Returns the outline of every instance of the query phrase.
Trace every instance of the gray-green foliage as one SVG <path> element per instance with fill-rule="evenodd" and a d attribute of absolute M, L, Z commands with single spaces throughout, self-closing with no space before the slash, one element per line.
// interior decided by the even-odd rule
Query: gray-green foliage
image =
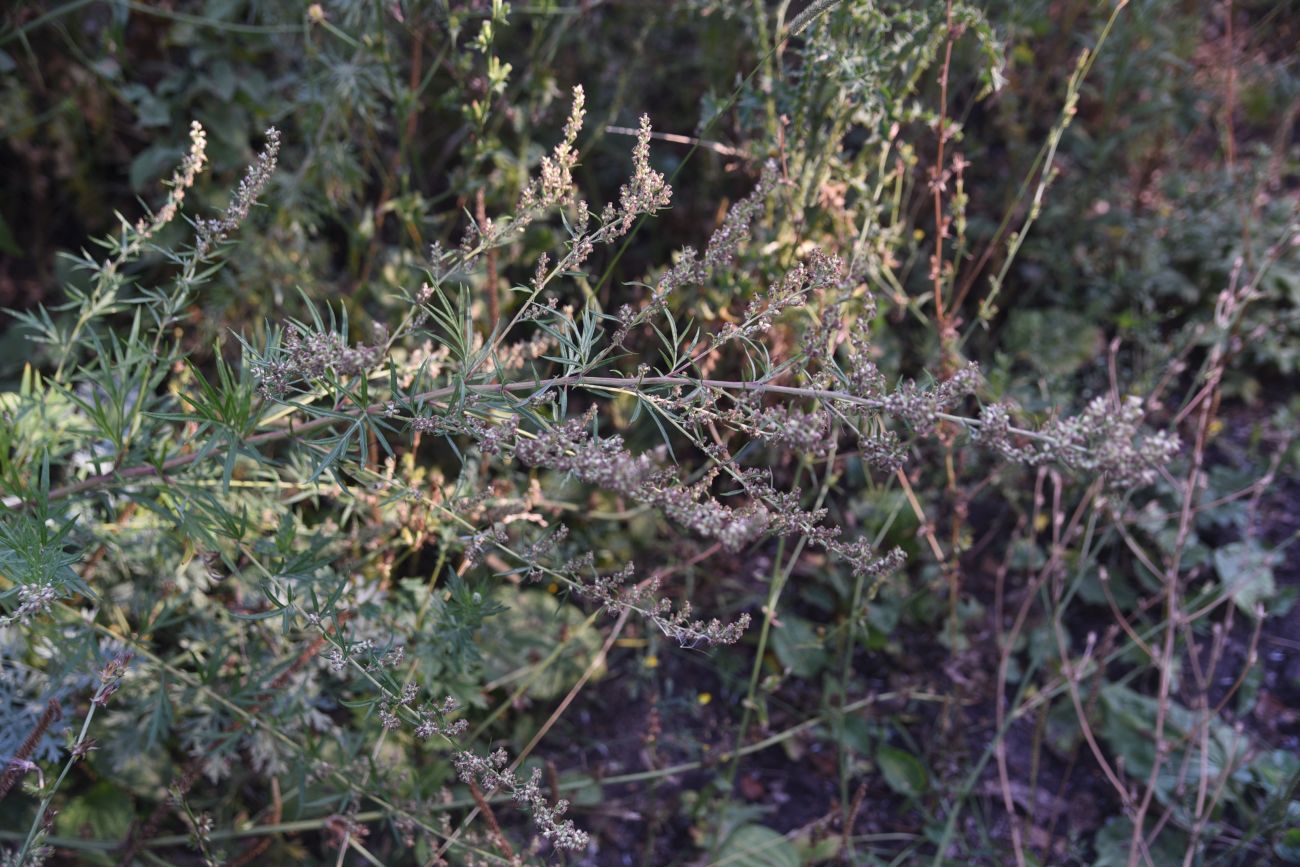
<path fill-rule="evenodd" d="M 1280 555 L 1249 535 L 1261 487 L 1201 472 L 1199 447 L 1212 424 L 1193 394 L 1219 394 L 1243 339 L 1275 319 L 1289 329 L 1291 248 L 1278 245 L 1237 271 L 1239 216 L 1211 191 L 1204 223 L 1161 212 L 1132 217 L 1140 236 L 1112 238 L 1118 283 L 1096 268 L 1088 310 L 1022 305 L 1063 220 L 1053 201 L 1079 146 L 1070 135 L 1100 52 L 1060 61 L 1062 88 L 1033 115 L 1044 131 L 1028 175 L 982 200 L 978 116 L 1009 78 L 996 10 L 823 2 L 788 20 L 789 5 L 690 3 L 629 22 L 626 11 L 546 3 L 518 10 L 498 3 L 311 6 L 300 21 L 258 4 L 160 20 L 177 58 L 150 88 L 103 62 L 102 76 L 155 139 L 132 164 L 133 184 L 174 171 L 162 204 L 66 259 L 61 300 L 13 312 L 33 354 L 0 402 L 1 754 L 16 756 L 53 698 L 64 710 L 18 765 L 27 797 L 0 804 L 22 827 L 18 860 L 39 858 L 47 806 L 66 809 L 56 833 L 120 837 L 129 856 L 166 828 L 183 827 L 209 862 L 248 856 L 241 825 L 273 784 L 277 810 L 320 832 L 322 860 L 371 844 L 396 861 L 509 861 L 507 836 L 540 835 L 554 848 L 599 851 L 540 768 L 511 761 L 535 745 L 533 711 L 576 695 L 611 665 L 604 639 L 646 648 L 644 671 L 709 647 L 735 748 L 716 763 L 717 793 L 695 792 L 693 840 L 734 864 L 881 857 L 849 831 L 869 781 L 927 824 L 887 857 L 1021 851 L 958 833 L 1003 744 L 912 733 L 929 714 L 859 719 L 840 711 L 884 679 L 899 703 L 935 701 L 907 671 L 980 669 L 981 701 L 1019 719 L 1038 713 L 1070 763 L 1113 760 L 1168 818 L 1101 827 L 1088 854 L 1120 864 L 1146 832 L 1155 851 L 1205 853 L 1228 838 L 1225 814 L 1280 835 L 1298 770 L 1234 730 L 1155 650 L 1156 634 L 1195 654 L 1196 628 L 1221 637 L 1284 601 L 1272 570 Z M 602 126 L 626 105 L 656 107 L 649 83 L 620 74 L 617 89 L 574 88 L 564 117 L 565 52 L 611 62 L 571 24 L 630 41 L 634 63 L 682 30 L 712 41 L 739 29 L 755 47 L 692 61 L 714 75 L 700 100 L 699 149 L 656 141 L 645 117 L 629 145 Z M 777 834 L 778 815 L 737 803 L 728 784 L 759 726 L 792 752 L 831 731 L 842 834 Z M 1156 387 L 1145 370 L 1108 368 L 1102 355 L 1116 297 L 1151 314 L 1176 298 L 1187 320 L 1153 315 L 1146 327 L 1198 352 L 1177 408 L 1127 393 Z M 450 823 L 475 803 L 456 779 L 521 808 L 463 828 Z M 1081 751 L 1089 710 L 1070 702 L 1080 685 L 1102 690 L 1097 753 Z M 208 162 L 250 165 L 227 200 L 201 181 Z M 1101 613 L 1121 618 L 1100 649 L 1065 626 Z M 1272 244 L 1291 217 L 1274 201 L 1250 222 Z M 726 209 L 710 183 L 723 173 L 710 148 L 745 180 Z M 1289 345 L 1251 341 L 1259 361 L 1288 371 Z M 975 559 L 999 581 L 995 598 L 966 586 Z M 676 689 L 676 674 L 651 686 L 628 675 L 626 696 Z M 112 6 L 109 37 L 127 38 L 128 7 Z M 1189 277 L 1177 257 L 1216 242 Z M 7 84 L 5 111 L 24 114 L 28 97 Z M 602 788 L 580 780 L 578 803 L 601 804 Z M 1151 733 L 1167 720 L 1172 747 L 1158 754 Z M 252 154 L 250 127 L 274 127 Z M 1208 802 L 1187 792 L 1225 780 Z M 84 760 L 100 783 L 70 773 Z M 947 156 L 932 165 L 940 128 Z"/>

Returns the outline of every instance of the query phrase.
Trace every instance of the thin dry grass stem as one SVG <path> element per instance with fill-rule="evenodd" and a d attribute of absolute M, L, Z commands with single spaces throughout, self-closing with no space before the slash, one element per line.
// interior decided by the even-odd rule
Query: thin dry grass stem
<path fill-rule="evenodd" d="M 489 829 L 489 836 L 493 843 L 511 863 L 519 863 L 516 853 L 503 832 L 497 819 L 494 811 L 476 782 L 472 780 L 467 784 L 478 811 L 482 814 Z"/>
<path fill-rule="evenodd" d="M 1237 173 L 1237 140 L 1235 118 L 1237 106 L 1237 77 L 1238 71 L 1235 26 L 1235 5 L 1233 0 L 1224 0 L 1225 38 L 1227 45 L 1225 64 L 1226 70 L 1223 105 L 1223 114 L 1225 166 L 1230 177 L 1235 177 Z M 1241 228 L 1242 249 L 1247 259 L 1253 254 L 1252 231 L 1258 214 L 1248 196 L 1238 195 L 1236 200 Z"/>
<path fill-rule="evenodd" d="M 341 831 L 338 836 L 337 845 L 337 854 L 335 858 L 334 867 L 344 867 L 344 861 L 349 849 L 356 843 L 353 837 L 353 829 L 350 821 L 342 820 L 340 823 Z"/>
<path fill-rule="evenodd" d="M 1233 492 L 1199 504 L 1193 511 L 1199 515 L 1244 498 L 1256 499 L 1271 488 L 1276 480 L 1276 470 L 1286 450 L 1280 448 L 1270 461 L 1270 467 L 1267 472 L 1245 487 Z M 1168 520 L 1176 513 L 1151 510 L 1143 512 L 1142 518 L 1153 522 Z"/>
<path fill-rule="evenodd" d="M 1020 529 L 1038 527 L 1045 516 L 1052 531 L 1052 542 L 1048 560 L 1024 589 L 1022 600 L 1010 629 L 999 638 L 1000 648 L 995 701 L 996 730 L 1003 733 L 1006 729 L 1007 695 L 1006 686 L 1011 656 L 1041 589 L 1046 583 L 1059 575 L 1061 562 L 1068 550 L 1067 542 L 1075 535 L 1100 491 L 1100 486 L 1094 483 L 1085 494 L 1067 522 L 1062 502 L 1063 481 L 1060 475 L 1045 468 L 1039 468 L 1035 481 L 1032 512 L 1026 526 L 1023 522 Z M 1018 846 L 1022 858 L 1024 850 L 1020 821 L 1015 808 L 1006 753 L 1005 735 L 994 741 L 994 756 L 998 767 L 999 785 L 1012 830 L 1013 846 Z M 1010 567 L 1012 544 L 998 569 L 995 584 L 995 620 L 1000 630 L 1004 615 L 1005 580 Z M 1052 484 L 1052 499 L 1049 517 L 1042 513 L 1047 498 L 1045 491 L 1049 478 Z M 1071 676 L 1070 667 L 1064 666 L 1067 685 Z"/>
<path fill-rule="evenodd" d="M 962 565 L 963 533 L 969 513 L 969 505 L 974 493 L 957 483 L 958 473 L 954 466 L 954 438 L 950 430 L 940 430 L 940 438 L 945 454 L 945 468 L 947 476 L 946 490 L 951 507 L 949 535 L 949 550 L 953 556 L 941 566 L 947 583 L 949 645 L 954 654 L 959 646 L 959 608 L 962 584 Z"/>
<path fill-rule="evenodd" d="M 1065 802 L 1067 791 L 1070 787 L 1070 781 L 1074 779 L 1074 771 L 1083 752 L 1082 747 L 1076 740 L 1067 755 L 1065 770 L 1061 774 L 1061 783 L 1057 785 L 1056 796 L 1056 803 Z M 1088 680 L 1088 694 L 1083 710 L 1090 720 L 1097 707 L 1097 699 L 1101 699 L 1101 689 L 1105 682 L 1105 667 L 1097 666 Z M 1052 853 L 1057 826 L 1066 815 L 1066 810 L 1054 811 L 1047 828 L 1047 838 L 1043 847 L 1044 853 Z M 1109 658 L 1113 648 L 1112 639 L 1109 635 L 1102 638 L 1099 654 L 1101 659 Z M 1052 708 L 1049 702 L 1043 702 L 1038 719 L 1043 720 L 1043 728 L 1047 727 L 1048 714 Z"/>
<path fill-rule="evenodd" d="M 1212 712 L 1216 717 L 1226 707 L 1228 702 L 1237 694 L 1244 685 L 1247 677 L 1258 662 L 1258 647 L 1265 618 L 1262 605 L 1257 605 L 1254 620 L 1254 624 L 1248 645 L 1246 660 L 1234 681 L 1215 705 Z"/>
<path fill-rule="evenodd" d="M 1204 698 L 1216 673 L 1227 638 L 1231 632 L 1235 616 L 1235 606 L 1228 606 L 1223 620 L 1212 624 L 1208 661 L 1202 664 L 1200 648 L 1197 642 L 1194 629 L 1195 621 L 1189 620 L 1181 624 L 1183 639 L 1187 648 L 1188 662 L 1196 688 L 1196 696 L 1199 701 Z"/>
<path fill-rule="evenodd" d="M 1202 410 L 1206 403 L 1218 393 L 1219 383 L 1215 381 L 1205 383 L 1192 399 L 1181 409 L 1171 422 L 1171 427 L 1180 427 L 1192 413 Z"/>
<path fill-rule="evenodd" d="M 1142 852 L 1146 851 L 1145 832 L 1145 817 L 1154 797 L 1160 773 L 1171 747 L 1165 731 L 1172 696 L 1173 668 L 1175 661 L 1175 643 L 1182 616 L 1178 596 L 1178 564 L 1190 527 L 1190 508 L 1186 508 L 1169 569 L 1164 576 L 1166 591 L 1164 642 L 1159 654 L 1151 658 L 1159 671 L 1153 739 L 1154 743 L 1153 761 L 1144 792 L 1133 815 L 1133 834 L 1128 857 L 1129 867 L 1134 867 Z M 1199 477 L 1199 465 L 1191 471 L 1184 502 L 1190 503 Z"/>
<path fill-rule="evenodd" d="M 1099 583 L 1113 615 L 1124 632 L 1135 645 L 1148 657 L 1154 661 L 1156 657 L 1156 651 L 1139 635 L 1121 609 L 1112 592 L 1109 571 L 1105 566 L 1098 566 L 1098 573 Z"/>
<path fill-rule="evenodd" d="M 1181 798 L 1185 793 L 1185 782 L 1192 763 L 1193 753 L 1188 747 L 1194 740 L 1198 741 L 1196 755 L 1199 761 L 1197 804 L 1191 836 L 1184 859 L 1194 858 L 1198 851 L 1197 842 L 1221 797 L 1224 786 L 1238 768 L 1238 751 L 1244 730 L 1240 723 L 1233 727 L 1233 740 L 1225 749 L 1227 760 L 1215 777 L 1215 793 L 1209 793 L 1209 783 L 1212 777 L 1209 767 L 1210 723 L 1218 715 L 1216 711 L 1198 714 L 1196 725 L 1179 739 L 1175 746 L 1184 750 L 1173 788 L 1173 798 Z M 1145 838 L 1145 845 L 1151 846 L 1174 815 L 1176 803 L 1169 803 Z M 1198 698 L 1204 699 L 1204 692 Z M 1184 864 L 1192 863 L 1185 859 Z"/>
<path fill-rule="evenodd" d="M 949 366 L 952 360 L 948 345 L 955 334 L 955 323 L 950 325 L 944 303 L 944 240 L 949 234 L 949 220 L 944 216 L 943 195 L 946 188 L 945 148 L 948 134 L 947 126 L 948 90 L 952 51 L 958 35 L 953 23 L 953 0 L 946 0 L 946 38 L 943 61 L 939 78 L 940 90 L 940 101 L 937 125 L 937 152 L 929 183 L 933 206 L 934 230 L 934 249 L 931 260 L 930 271 L 936 325 L 943 352 L 942 364 Z M 1018 867 L 1024 867 L 1023 853 L 1017 850 Z"/>
<path fill-rule="evenodd" d="M 1037 792 L 1040 787 L 1043 751 L 1048 728 L 1050 705 L 1044 705 L 1043 709 L 1037 714 L 1031 742 L 1031 763 L 1027 779 L 1030 791 Z M 1038 847 L 1040 851 L 1050 853 L 1052 849 L 1050 835 L 1050 828 L 1061 811 L 1062 797 L 1059 793 L 1047 806 L 1049 827 L 1045 844 Z M 1027 806 L 1026 827 L 1041 830 L 1039 812 L 1041 800 L 1037 797 L 1031 797 Z M 1068 779 L 1068 775 L 1063 775 L 1062 783 Z"/>
<path fill-rule="evenodd" d="M 1190 622 L 1182 624 L 1182 632 L 1197 689 L 1194 700 L 1197 712 L 1195 728 L 1186 734 L 1181 745 L 1184 749 L 1194 740 L 1198 741 L 1199 772 L 1197 778 L 1196 820 L 1195 825 L 1203 828 L 1210 779 L 1209 754 L 1212 721 L 1217 717 L 1217 711 L 1210 711 L 1208 704 L 1208 692 L 1215 676 L 1231 630 L 1235 607 L 1229 606 L 1223 622 L 1212 625 L 1209 662 L 1203 667 L 1200 661 L 1200 651 Z M 1185 749 L 1174 788 L 1175 797 L 1181 797 L 1192 760 L 1191 750 Z M 1174 805 L 1169 804 L 1147 838 L 1149 845 L 1154 842 L 1160 831 L 1173 815 Z M 1199 833 L 1194 827 L 1187 852 L 1188 858 L 1196 854 Z M 1223 770 L 1229 773 L 1236 753 L 1234 744 Z M 1254 665 L 1254 660 L 1248 658 L 1247 670 Z"/>
<path fill-rule="evenodd" d="M 1184 862 L 1187 867 L 1198 850 L 1200 837 L 1209 818 L 1207 802 L 1210 782 L 1209 759 L 1211 723 L 1217 716 L 1217 709 L 1211 710 L 1208 704 L 1208 693 L 1217 670 L 1232 627 L 1234 607 L 1229 605 L 1224 621 L 1213 625 L 1209 661 L 1203 668 L 1200 663 L 1200 655 L 1191 623 L 1184 624 L 1184 638 L 1197 687 L 1195 702 L 1197 706 L 1197 724 L 1195 733 L 1198 739 L 1199 769 L 1193 826 Z M 1153 841 L 1161 828 L 1173 814 L 1172 803 L 1166 809 L 1147 840 Z M 1190 758 L 1188 750 L 1179 773 L 1176 791 L 1181 792 Z M 1236 751 L 1235 743 L 1221 772 L 1226 775 L 1230 773 Z M 1248 671 L 1254 664 L 1253 647 L 1243 671 Z"/>
<path fill-rule="evenodd" d="M 380 192 L 373 209 L 374 226 L 370 243 L 357 282 L 362 286 L 366 285 L 379 254 L 387 215 L 395 181 L 402 173 L 402 159 L 408 152 L 409 145 L 415 140 L 418 124 L 418 112 L 408 108 L 399 145 L 393 152 L 392 157 L 383 178 Z M 426 39 L 422 22 L 412 22 L 411 59 L 406 86 L 410 92 L 417 92 L 423 72 L 423 55 Z M 418 247 L 424 247 L 423 240 L 416 230 L 412 229 L 413 241 Z"/>
<path fill-rule="evenodd" d="M 1131 554 L 1153 575 L 1161 575 L 1163 570 L 1157 567 L 1153 559 L 1146 550 L 1134 536 L 1125 522 L 1112 511 L 1113 525 Z"/>
<path fill-rule="evenodd" d="M 841 853 L 848 853 L 852 851 L 852 840 L 854 828 L 867 794 L 867 783 L 862 781 L 857 788 L 844 820 L 841 839 Z"/>
<path fill-rule="evenodd" d="M 1213 820 L 1213 812 L 1215 807 L 1222 799 L 1225 787 L 1238 768 L 1235 762 L 1229 761 L 1224 763 L 1216 780 L 1214 792 L 1209 793 L 1205 782 L 1209 777 L 1207 760 L 1203 759 L 1201 784 L 1198 788 L 1198 796 L 1196 818 L 1190 833 L 1191 841 L 1185 854 L 1184 867 L 1190 867 L 1199 849 L 1197 844 L 1209 823 Z M 1234 739 L 1230 746 L 1229 755 L 1236 756 L 1243 734 L 1243 727 L 1240 723 L 1233 728 Z M 1205 756 L 1208 737 L 1202 747 L 1202 755 Z"/>
<path fill-rule="evenodd" d="M 553 759 L 547 758 L 545 762 L 545 768 L 547 784 L 549 788 L 552 799 L 557 801 L 562 798 L 562 788 L 560 784 L 559 773 L 558 767 Z"/>
<path fill-rule="evenodd" d="M 581 676 L 515 760 L 515 766 L 520 765 L 532 752 L 546 735 L 557 723 L 593 676 L 605 666 L 609 652 L 616 643 L 627 622 L 630 610 L 625 608 L 616 620 L 599 652 L 594 656 Z"/>
<path fill-rule="evenodd" d="M 1063 680 L 1074 708 L 1081 732 L 1105 778 L 1119 798 L 1127 813 L 1134 809 L 1134 797 L 1124 784 L 1102 749 L 1093 731 L 1081 698 L 1078 686 L 1084 676 L 1084 671 L 1091 662 L 1092 653 L 1096 642 L 1096 633 L 1089 633 L 1086 649 L 1078 665 L 1071 659 L 1068 646 L 1068 638 L 1058 617 L 1053 623 L 1064 674 Z"/>
<path fill-rule="evenodd" d="M 1164 407 L 1164 393 L 1187 371 L 1188 359 L 1196 348 L 1201 345 L 1200 340 L 1206 329 L 1202 322 L 1193 328 L 1191 337 L 1180 348 L 1178 352 L 1165 366 L 1163 373 L 1150 390 L 1145 399 L 1146 406 L 1153 411 Z"/>
<path fill-rule="evenodd" d="M 662 566 L 641 582 L 639 586 L 648 586 L 675 573 L 695 566 L 722 551 L 724 546 L 721 542 L 715 542 L 689 558 L 679 562 Z"/>
<path fill-rule="evenodd" d="M 752 159 L 751 155 L 744 150 L 732 147 L 718 142 L 685 135 L 659 132 L 652 132 L 650 138 L 676 144 L 680 144 L 703 148 L 725 156 L 740 158 L 747 160 Z M 639 134 L 639 130 L 627 127 L 609 125 L 604 128 L 607 134 L 635 137 Z"/>
<path fill-rule="evenodd" d="M 1220 329 L 1220 339 L 1213 344 L 1203 374 L 1205 384 L 1179 415 L 1183 418 L 1195 407 L 1199 414 L 1187 477 L 1181 486 L 1182 500 L 1177 533 L 1162 576 L 1164 584 L 1165 617 L 1163 646 L 1158 658 L 1152 657 L 1159 670 L 1156 706 L 1153 761 L 1144 792 L 1133 817 L 1133 831 L 1127 863 L 1132 867 L 1163 824 L 1158 821 L 1156 830 L 1148 837 L 1145 827 L 1145 818 L 1156 792 L 1160 773 L 1173 746 L 1166 736 L 1165 730 L 1172 700 L 1173 667 L 1177 634 L 1200 614 L 1189 616 L 1181 607 L 1181 562 L 1193 525 L 1196 498 L 1201 484 L 1206 448 L 1221 396 L 1220 388 L 1228 361 L 1227 339 L 1239 321 L 1240 309 L 1250 302 L 1254 281 L 1247 287 L 1240 284 L 1241 264 L 1239 259 L 1231 273 L 1229 285 L 1221 294 L 1216 312 L 1216 324 Z M 1198 727 L 1203 741 L 1207 737 L 1212 715 L 1202 714 Z M 1256 638 L 1238 684 L 1242 683 L 1254 661 Z M 1195 642 L 1188 641 L 1189 654 L 1196 655 Z M 1210 667 L 1211 673 L 1217 666 L 1218 650 L 1211 650 L 1216 665 Z M 1231 612 L 1225 620 L 1225 630 L 1231 626 Z M 1186 735 L 1189 741 L 1196 733 Z"/>
<path fill-rule="evenodd" d="M 1120 771 L 1111 764 L 1094 732 L 1078 686 L 1094 666 L 1093 661 L 1097 643 L 1097 633 L 1089 632 L 1083 657 L 1076 663 L 1070 653 L 1068 639 L 1063 622 L 1062 589 L 1060 581 L 1053 581 L 1053 596 L 1055 612 L 1052 622 L 1062 669 L 1062 681 L 1075 711 L 1076 719 L 1087 745 L 1103 775 L 1118 797 L 1126 812 L 1133 814 L 1135 798 L 1123 782 Z M 1061 555 L 1059 517 L 1052 520 L 1054 536 L 1052 558 L 1041 574 L 1044 581 L 1055 569 L 1054 560 Z M 1144 844 L 1138 851 L 1140 856 L 1150 864 L 1150 854 Z M 1071 522 L 1076 523 L 1081 520 L 1083 503 Z M 1058 490 L 1053 511 L 1060 515 Z M 1097 661 L 1095 674 L 1099 675 L 1102 664 Z"/>
<path fill-rule="evenodd" d="M 912 488 L 910 481 L 902 468 L 897 468 L 894 474 L 899 481 L 911 508 L 920 525 L 920 535 L 926 540 L 937 563 L 942 564 L 946 562 L 946 558 L 939 544 L 932 524 L 927 518 L 921 504 Z"/>

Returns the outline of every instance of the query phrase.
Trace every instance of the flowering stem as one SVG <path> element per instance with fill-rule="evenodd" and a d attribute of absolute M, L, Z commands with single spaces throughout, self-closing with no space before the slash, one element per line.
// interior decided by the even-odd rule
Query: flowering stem
<path fill-rule="evenodd" d="M 677 376 L 659 376 L 634 378 L 580 375 L 506 383 L 451 385 L 413 395 L 411 400 L 436 400 L 465 392 L 483 395 L 497 393 L 540 392 L 550 388 L 585 388 L 622 391 L 634 386 L 688 387 L 773 394 L 830 401 L 871 409 L 885 408 L 884 401 L 833 390 L 781 385 L 767 381 L 723 380 Z M 135 479 L 166 476 L 170 472 L 186 466 L 203 457 L 219 456 L 227 446 L 218 446 L 208 451 L 196 451 L 176 456 L 157 464 L 141 465 L 99 474 L 50 490 L 48 497 L 49 502 L 105 487 L 115 481 L 128 482 Z M 330 415 L 299 424 L 274 429 L 250 436 L 244 441 L 250 447 L 286 440 L 328 427 L 341 421 L 340 416 Z M 974 429 L 981 427 L 983 423 L 980 419 L 936 411 L 935 417 Z M 1035 431 L 1010 426 L 1007 431 L 1015 436 L 1051 443 L 1057 442 L 1054 438 Z M 344 414 L 349 418 L 371 415 L 380 416 L 389 411 L 386 401 Z M 9 508 L 30 507 L 34 501 L 11 497 L 2 503 Z"/>
<path fill-rule="evenodd" d="M 82 726 L 73 744 L 70 754 L 59 775 L 40 804 L 22 846 L 15 859 L 15 864 L 20 865 L 25 863 L 40 832 L 44 818 L 55 795 L 74 764 L 80 758 L 77 748 L 86 742 L 89 729 L 98 705 L 95 701 L 92 701 Z"/>
<path fill-rule="evenodd" d="M 691 772 L 716 763 L 754 754 L 778 745 L 827 722 L 828 715 L 816 715 L 774 734 L 734 751 L 727 751 L 715 759 L 689 761 L 655 769 L 593 779 L 584 776 L 562 780 L 557 788 L 562 792 L 577 791 L 595 785 L 614 786 L 659 780 Z M 327 825 L 336 815 L 332 813 L 322 817 L 238 828 L 215 830 L 208 837 L 214 841 L 269 835 L 291 834 L 317 830 Z M 944 697 L 933 693 L 900 691 L 875 694 L 845 704 L 840 712 L 847 714 L 878 704 L 896 701 L 921 702 L 942 702 Z M 120 845 L 118 840 L 51 837 L 46 840 L 56 848 L 77 851 L 110 851 Z M 448 801 L 424 804 L 421 810 L 431 813 L 448 812 L 475 806 L 471 798 L 457 798 Z M 189 834 L 174 834 L 155 837 L 141 843 L 142 848 L 151 849 L 186 844 L 191 839 Z M 366 824 L 384 819 L 393 814 L 382 809 L 356 813 L 352 818 L 359 823 Z M 499 793 L 485 798 L 490 802 L 505 802 L 510 795 Z M 17 838 L 10 832 L 0 831 L 0 840 Z"/>

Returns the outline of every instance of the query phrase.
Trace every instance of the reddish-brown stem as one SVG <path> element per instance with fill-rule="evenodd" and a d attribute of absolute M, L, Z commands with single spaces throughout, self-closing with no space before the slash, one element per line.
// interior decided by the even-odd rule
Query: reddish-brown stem
<path fill-rule="evenodd" d="M 33 752 L 50 725 L 61 717 L 61 705 L 57 699 L 50 698 L 44 711 L 34 727 L 11 758 L 8 766 L 0 778 L 0 802 L 24 774 L 23 769 L 28 758 Z"/>
<path fill-rule="evenodd" d="M 471 780 L 468 784 L 471 795 L 480 812 L 483 816 L 488 827 L 490 836 L 494 844 L 508 860 L 513 862 L 516 857 L 513 848 L 505 836 L 501 828 L 493 810 L 477 784 Z"/>
<path fill-rule="evenodd" d="M 947 114 L 949 71 L 955 36 L 953 28 L 953 0 L 948 0 L 946 8 L 946 19 L 947 35 L 944 59 L 940 76 L 940 102 L 937 129 L 937 151 L 935 164 L 932 168 L 931 186 L 935 228 L 934 251 L 931 267 L 936 324 L 942 346 L 949 326 L 943 300 L 943 240 L 948 229 L 943 213 L 943 201 L 945 150 L 947 131 Z"/>

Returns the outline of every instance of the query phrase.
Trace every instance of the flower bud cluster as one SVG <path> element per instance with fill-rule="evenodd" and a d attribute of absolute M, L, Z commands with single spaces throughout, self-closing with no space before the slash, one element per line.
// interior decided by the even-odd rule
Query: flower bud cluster
<path fill-rule="evenodd" d="M 602 216 L 602 222 L 608 225 L 616 224 L 621 235 L 629 231 L 637 217 L 644 214 L 652 215 L 670 204 L 672 191 L 666 182 L 663 174 L 652 169 L 649 160 L 649 145 L 652 133 L 649 115 L 642 115 L 636 143 L 632 153 L 633 173 L 628 182 L 621 187 L 619 207 L 616 213 L 610 204 Z"/>
<path fill-rule="evenodd" d="M 707 622 L 692 618 L 692 609 L 688 600 L 674 611 L 672 601 L 666 598 L 650 601 L 659 588 L 659 582 L 653 579 L 639 584 L 628 585 L 635 572 L 635 564 L 629 564 L 617 572 L 582 583 L 576 591 L 579 595 L 599 601 L 607 611 L 615 612 L 633 608 L 649 618 L 667 637 L 688 648 L 733 644 L 740 640 L 750 623 L 750 616 L 745 612 L 734 622 L 725 624 L 715 618 Z"/>
<path fill-rule="evenodd" d="M 350 348 L 341 335 L 327 331 L 314 331 L 294 325 L 286 332 L 282 345 L 274 356 L 260 364 L 256 371 L 260 392 L 267 398 L 282 398 L 294 385 L 323 378 L 328 373 L 344 378 L 364 375 L 379 365 L 384 358 L 386 338 L 381 330 L 374 345 L 357 344 Z"/>
<path fill-rule="evenodd" d="M 16 625 L 21 626 L 48 610 L 58 597 L 58 591 L 55 586 L 48 584 L 23 584 L 17 590 L 18 606 L 10 615 L 0 616 L 0 629 Z"/>
<path fill-rule="evenodd" d="M 502 748 L 484 758 L 467 751 L 459 753 L 454 760 L 458 775 L 465 784 L 475 783 L 488 795 L 499 790 L 509 794 L 520 807 L 530 814 L 539 831 L 555 848 L 563 850 L 584 850 L 589 842 L 588 834 L 578 829 L 572 820 L 562 819 L 568 808 L 568 801 L 561 799 L 551 806 L 541 789 L 542 770 L 536 768 L 526 781 L 522 781 L 513 769 L 509 769 L 509 757 Z"/>
<path fill-rule="evenodd" d="M 975 393 L 981 381 L 979 365 L 973 362 L 927 390 L 910 381 L 902 383 L 890 394 L 882 398 L 881 407 L 887 414 L 905 421 L 916 432 L 923 435 L 930 433 L 940 420 L 940 414 L 952 410 L 966 397 Z"/>
<path fill-rule="evenodd" d="M 246 220 L 252 208 L 269 183 L 275 171 L 281 146 L 281 135 L 274 126 L 266 131 L 264 148 L 249 167 L 239 184 L 234 197 L 221 217 L 214 219 L 202 219 L 197 221 L 198 237 L 195 250 L 200 258 L 223 241 Z"/>
<path fill-rule="evenodd" d="M 588 431 L 593 415 L 588 415 L 566 421 L 540 432 L 532 439 L 520 437 L 514 447 L 514 456 L 526 466 L 539 466 L 571 474 L 583 482 L 657 508 L 670 518 L 702 536 L 720 541 L 730 550 L 736 550 L 766 531 L 771 515 L 760 502 L 736 508 L 729 508 L 703 492 L 702 486 L 683 487 L 673 472 L 658 466 L 646 455 L 634 456 L 625 449 L 621 437 L 592 438 Z"/>
<path fill-rule="evenodd" d="M 755 436 L 766 442 L 791 449 L 799 453 L 815 457 L 824 457 L 829 454 L 834 443 L 832 432 L 832 415 L 829 410 L 804 411 L 784 404 L 758 409 L 748 420 Z"/>
<path fill-rule="evenodd" d="M 542 158 L 539 178 L 531 182 L 523 191 L 517 209 L 520 214 L 542 210 L 557 205 L 572 205 L 575 199 L 575 186 L 571 174 L 577 163 L 576 139 L 582 127 L 585 114 L 585 93 L 582 85 L 574 86 L 570 115 L 565 126 L 562 140 L 555 148 L 552 155 Z"/>
<path fill-rule="evenodd" d="M 1009 459 L 1035 466 L 1055 460 L 1074 469 L 1099 473 L 1113 489 L 1127 489 L 1150 484 L 1157 478 L 1159 467 L 1177 455 L 1181 447 L 1177 436 L 1165 431 L 1143 433 L 1141 425 L 1144 416 L 1141 398 L 1130 396 L 1117 408 L 1105 397 L 1094 398 L 1080 415 L 1049 421 L 1032 440 L 1021 441 L 1012 433 L 1010 411 L 1005 405 L 997 404 L 984 407 L 974 437 Z"/>

